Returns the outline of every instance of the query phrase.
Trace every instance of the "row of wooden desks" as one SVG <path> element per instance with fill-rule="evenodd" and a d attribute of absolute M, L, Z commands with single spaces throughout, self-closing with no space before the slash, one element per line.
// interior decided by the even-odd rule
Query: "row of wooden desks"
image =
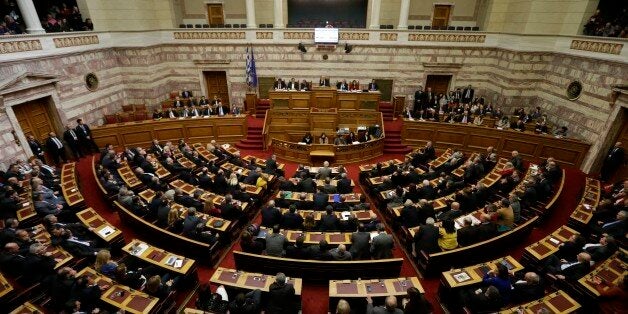
<path fill-rule="evenodd" d="M 228 268 L 218 267 L 211 277 L 210 282 L 221 285 L 234 288 L 240 288 L 250 290 L 258 289 L 265 292 L 269 292 L 270 285 L 276 281 L 276 277 L 275 276 L 256 273 L 251 273 Z M 287 282 L 293 285 L 296 295 L 300 296 L 302 289 L 302 278 L 288 278 Z"/>
<path fill-rule="evenodd" d="M 96 211 L 90 207 L 76 213 L 76 215 L 79 219 L 86 227 L 94 229 L 94 233 L 100 238 L 106 242 L 110 244 L 113 242 L 120 240 L 123 241 L 122 232 L 99 215 Z"/>
<path fill-rule="evenodd" d="M 174 254 L 137 239 L 134 239 L 124 246 L 122 250 L 132 256 L 138 258 L 143 261 L 171 272 L 174 272 L 185 276 L 196 273 L 196 260 L 179 255 Z"/>
<path fill-rule="evenodd" d="M 598 205 L 601 197 L 601 185 L 599 180 L 591 178 L 586 178 L 586 181 L 583 194 L 578 205 L 569 218 L 569 225 L 579 228 L 582 228 L 589 224 L 594 212 Z"/>
<path fill-rule="evenodd" d="M 18 204 L 18 209 L 16 213 L 16 218 L 17 216 L 18 221 L 22 223 L 27 220 L 33 219 L 38 216 L 36 210 L 35 212 L 34 204 L 32 196 L 32 189 L 30 184 L 30 180 L 24 180 L 20 182 L 21 187 L 24 189 L 24 193 L 18 195 L 25 200 Z"/>
<path fill-rule="evenodd" d="M 291 243 L 295 243 L 298 238 L 302 236 L 304 237 L 304 243 L 310 245 L 317 245 L 322 240 L 326 240 L 330 246 L 336 246 L 342 244 L 347 245 L 351 245 L 351 238 L 352 232 L 321 232 L 309 231 L 309 232 L 297 230 L 282 230 L 279 232 L 286 237 L 287 241 Z M 259 228 L 264 232 L 257 238 L 262 238 L 272 234 L 272 230 L 264 227 Z M 377 231 L 373 234 L 376 235 Z M 263 235 L 265 232 L 265 236 Z"/>
<path fill-rule="evenodd" d="M 441 284 L 450 289 L 463 287 L 466 286 L 481 283 L 485 274 L 489 271 L 497 269 L 497 264 L 501 264 L 507 267 L 513 273 L 523 270 L 524 268 L 518 261 L 511 256 L 506 256 L 487 262 L 469 266 L 459 269 L 453 269 L 449 271 L 442 272 L 441 279 Z"/>
<path fill-rule="evenodd" d="M 137 177 L 136 175 L 131 168 L 129 164 L 125 161 L 121 163 L 121 165 L 117 170 L 119 175 L 128 187 L 132 189 L 139 187 L 142 183 Z"/>
<path fill-rule="evenodd" d="M 544 259 L 557 252 L 561 244 L 569 240 L 573 236 L 580 233 L 567 226 L 562 226 L 544 238 L 526 247 L 524 253 L 523 257 L 529 260 L 532 264 L 536 264 Z"/>
<path fill-rule="evenodd" d="M 10 282 L 6 279 L 2 273 L 0 273 L 0 300 L 2 300 L 2 298 L 14 290 L 14 289 Z"/>
<path fill-rule="evenodd" d="M 522 305 L 513 307 L 509 309 L 500 311 L 500 313 L 506 314 L 510 313 L 517 314 L 536 314 L 545 310 L 549 313 L 570 313 L 576 311 L 581 307 L 579 303 L 562 290 L 559 290 L 542 298 Z"/>
<path fill-rule="evenodd" d="M 453 153 L 453 149 L 449 148 L 436 158 L 428 163 L 429 166 L 434 169 L 437 169 L 446 163 L 450 158 Z"/>
<path fill-rule="evenodd" d="M 346 194 L 328 194 L 328 203 L 338 203 L 343 196 L 346 203 L 359 203 L 360 201 L 361 193 L 350 193 Z M 281 199 L 289 201 L 300 201 L 301 192 L 282 191 L 278 191 L 274 198 Z M 313 201 L 314 193 L 305 193 L 306 196 L 305 201 Z M 283 192 L 286 195 L 282 195 Z"/>
<path fill-rule="evenodd" d="M 67 204 L 71 207 L 79 207 L 84 206 L 84 199 L 79 189 L 76 170 L 76 165 L 74 162 L 63 164 L 61 169 L 60 182 L 62 193 Z"/>
<path fill-rule="evenodd" d="M 255 159 L 255 164 L 263 169 L 266 167 L 266 159 L 256 157 L 251 155 L 248 155 L 241 158 L 243 160 L 250 163 L 251 160 Z M 285 164 L 283 163 L 277 163 L 277 169 L 280 170 L 284 170 L 285 166 Z"/>
<path fill-rule="evenodd" d="M 225 197 L 221 195 L 215 194 L 196 187 L 181 180 L 178 179 L 169 183 L 170 186 L 174 188 L 179 188 L 185 193 L 191 196 L 198 190 L 204 193 L 199 197 L 204 201 L 211 200 L 216 206 L 221 205 L 224 201 Z M 244 212 L 248 206 L 248 202 L 243 202 L 235 200 L 236 204 L 240 206 Z M 145 192 L 143 197 L 146 199 L 150 199 L 149 202 L 155 194 L 155 192 L 151 190 L 151 192 Z M 139 194 L 141 195 L 144 191 Z"/>
<path fill-rule="evenodd" d="M 600 296 L 600 292 L 596 288 L 597 284 L 594 282 L 594 278 L 598 278 L 602 280 L 599 289 L 606 290 L 613 286 L 620 286 L 621 281 L 628 273 L 628 264 L 622 259 L 621 255 L 627 255 L 628 251 L 620 249 L 613 255 L 598 265 L 588 274 L 579 279 L 578 283 L 585 288 L 588 293 L 595 296 Z"/>
<path fill-rule="evenodd" d="M 376 214 L 371 210 L 355 210 L 357 211 L 339 212 L 332 213 L 337 217 L 342 220 L 347 220 L 350 214 L 355 214 L 357 221 L 369 221 L 372 215 Z M 314 217 L 314 220 L 319 221 L 327 213 L 323 211 L 309 210 L 297 210 L 296 214 L 298 214 L 304 218 L 311 213 Z M 287 208 L 281 208 L 282 215 L 290 210 Z"/>
<path fill-rule="evenodd" d="M 55 269 L 59 268 L 66 265 L 69 261 L 73 259 L 72 255 L 64 249 L 60 247 L 56 247 L 51 245 L 51 237 L 42 224 L 35 226 L 38 228 L 39 232 L 31 238 L 45 245 L 45 252 L 50 253 L 52 258 L 60 260 L 55 264 Z"/>
<path fill-rule="evenodd" d="M 382 164 L 382 169 L 385 169 L 389 167 L 403 164 L 403 161 L 402 161 L 398 159 L 391 159 L 391 160 L 380 162 L 381 166 Z M 372 171 L 372 170 L 377 168 L 377 163 L 373 164 L 359 165 L 360 172 L 367 172 Z"/>
<path fill-rule="evenodd" d="M 373 297 L 386 297 L 391 295 L 398 296 L 402 296 L 407 295 L 407 289 L 413 287 L 417 288 L 421 293 L 425 292 L 418 278 L 416 277 L 405 277 L 401 278 L 378 279 L 366 280 L 333 280 L 329 281 L 329 294 L 330 298 L 363 298 L 368 296 Z"/>

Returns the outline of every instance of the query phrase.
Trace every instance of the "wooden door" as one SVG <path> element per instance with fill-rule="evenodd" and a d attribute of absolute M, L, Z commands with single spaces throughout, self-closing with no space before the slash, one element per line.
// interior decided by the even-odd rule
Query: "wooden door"
<path fill-rule="evenodd" d="M 210 25 L 223 25 L 224 23 L 223 7 L 222 4 L 208 4 L 207 7 L 207 11 L 208 21 Z"/>
<path fill-rule="evenodd" d="M 229 94 L 227 81 L 226 76 L 226 72 L 222 71 L 205 71 L 204 74 L 206 84 L 207 96 L 208 99 L 212 100 L 215 94 L 220 100 L 221 98 L 222 103 L 228 105 L 229 103 Z"/>
<path fill-rule="evenodd" d="M 425 86 L 425 92 L 429 86 L 432 90 L 437 96 L 440 92 L 444 94 L 448 92 L 449 88 L 449 84 L 451 80 L 452 76 L 450 75 L 428 75 L 427 80 Z"/>
<path fill-rule="evenodd" d="M 625 151 L 628 151 L 628 109 L 623 109 L 623 124 L 615 142 L 612 143 L 621 142 L 623 147 Z M 613 176 L 610 182 L 616 182 L 628 178 L 628 156 L 624 156 L 624 160 Z"/>
<path fill-rule="evenodd" d="M 21 128 L 25 136 L 32 135 L 43 143 L 48 136 L 48 133 L 57 131 L 54 123 L 52 114 L 49 110 L 50 106 L 49 105 L 48 98 L 42 98 L 12 107 Z"/>
<path fill-rule="evenodd" d="M 432 27 L 447 27 L 449 22 L 452 6 L 450 5 L 434 5 L 434 12 L 432 22 Z"/>

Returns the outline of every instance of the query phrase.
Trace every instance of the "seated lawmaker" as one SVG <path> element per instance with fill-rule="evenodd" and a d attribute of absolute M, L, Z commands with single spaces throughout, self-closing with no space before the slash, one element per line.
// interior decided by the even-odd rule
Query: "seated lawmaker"
<path fill-rule="evenodd" d="M 301 142 L 306 144 L 308 145 L 312 144 L 313 140 L 313 138 L 310 132 L 307 132 L 303 138 L 302 138 Z"/>
<path fill-rule="evenodd" d="M 347 91 L 349 90 L 349 86 L 345 79 L 341 82 L 337 83 L 337 89 L 343 91 Z"/>
<path fill-rule="evenodd" d="M 329 139 L 326 135 L 324 131 L 319 138 L 319 144 L 327 144 L 329 143 Z"/>
<path fill-rule="evenodd" d="M 372 79 L 368 86 L 368 90 L 371 91 L 375 91 L 379 90 L 379 88 L 376 82 L 375 83 L 375 79 Z"/>

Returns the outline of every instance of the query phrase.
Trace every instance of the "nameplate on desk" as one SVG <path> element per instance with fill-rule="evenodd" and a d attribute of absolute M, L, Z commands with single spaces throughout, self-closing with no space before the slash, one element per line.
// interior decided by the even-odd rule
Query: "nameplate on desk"
<path fill-rule="evenodd" d="M 24 202 L 22 206 L 25 207 L 29 206 L 31 204 L 29 202 L 25 202 L 25 204 Z"/>
<path fill-rule="evenodd" d="M 74 188 L 69 191 L 72 193 L 73 193 L 77 191 L 77 190 L 78 189 Z"/>
<path fill-rule="evenodd" d="M 111 226 L 105 226 L 105 227 L 98 231 L 99 235 L 103 237 L 106 237 L 115 232 L 115 228 L 114 230 Z"/>
<path fill-rule="evenodd" d="M 561 242 L 558 240 L 553 238 L 549 238 L 549 241 L 556 245 L 559 245 Z"/>

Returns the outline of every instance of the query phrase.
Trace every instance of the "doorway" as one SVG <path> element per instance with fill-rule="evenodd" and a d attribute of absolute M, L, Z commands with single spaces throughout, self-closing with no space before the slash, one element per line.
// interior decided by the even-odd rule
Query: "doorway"
<path fill-rule="evenodd" d="M 59 128 L 56 126 L 54 112 L 52 111 L 49 97 L 45 97 L 11 107 L 13 111 L 25 137 L 32 135 L 43 145 L 48 137 L 48 133 L 53 132 L 58 133 Z M 56 135 L 61 136 L 61 134 Z"/>
<path fill-rule="evenodd" d="M 431 90 L 437 95 L 441 93 L 445 94 L 448 92 L 450 83 L 453 75 L 427 75 L 427 78 L 425 86 L 425 91 L 429 87 L 431 87 Z"/>
<path fill-rule="evenodd" d="M 222 4 L 215 4 L 211 3 L 213 4 L 207 4 L 207 13 L 208 21 L 209 25 L 216 26 L 225 24 L 224 23 L 224 19 L 223 8 Z"/>
<path fill-rule="evenodd" d="M 611 144 L 613 145 L 617 142 L 621 142 L 623 147 L 625 151 L 628 151 L 628 109 L 624 108 L 623 107 L 622 112 L 623 117 L 622 118 L 622 125 L 620 131 L 617 136 L 616 140 Z M 624 155 L 624 159 L 618 169 L 617 169 L 609 182 L 616 182 L 623 179 L 628 178 L 628 156 Z M 606 158 L 606 156 L 603 157 Z"/>
<path fill-rule="evenodd" d="M 204 71 L 203 73 L 205 81 L 207 94 L 207 99 L 213 99 L 214 95 L 221 99 L 222 103 L 229 106 L 229 94 L 227 80 L 225 71 Z"/>
<path fill-rule="evenodd" d="M 434 4 L 434 10 L 432 22 L 432 27 L 437 29 L 442 28 L 446 28 L 449 22 L 452 9 L 452 5 L 438 4 Z"/>

